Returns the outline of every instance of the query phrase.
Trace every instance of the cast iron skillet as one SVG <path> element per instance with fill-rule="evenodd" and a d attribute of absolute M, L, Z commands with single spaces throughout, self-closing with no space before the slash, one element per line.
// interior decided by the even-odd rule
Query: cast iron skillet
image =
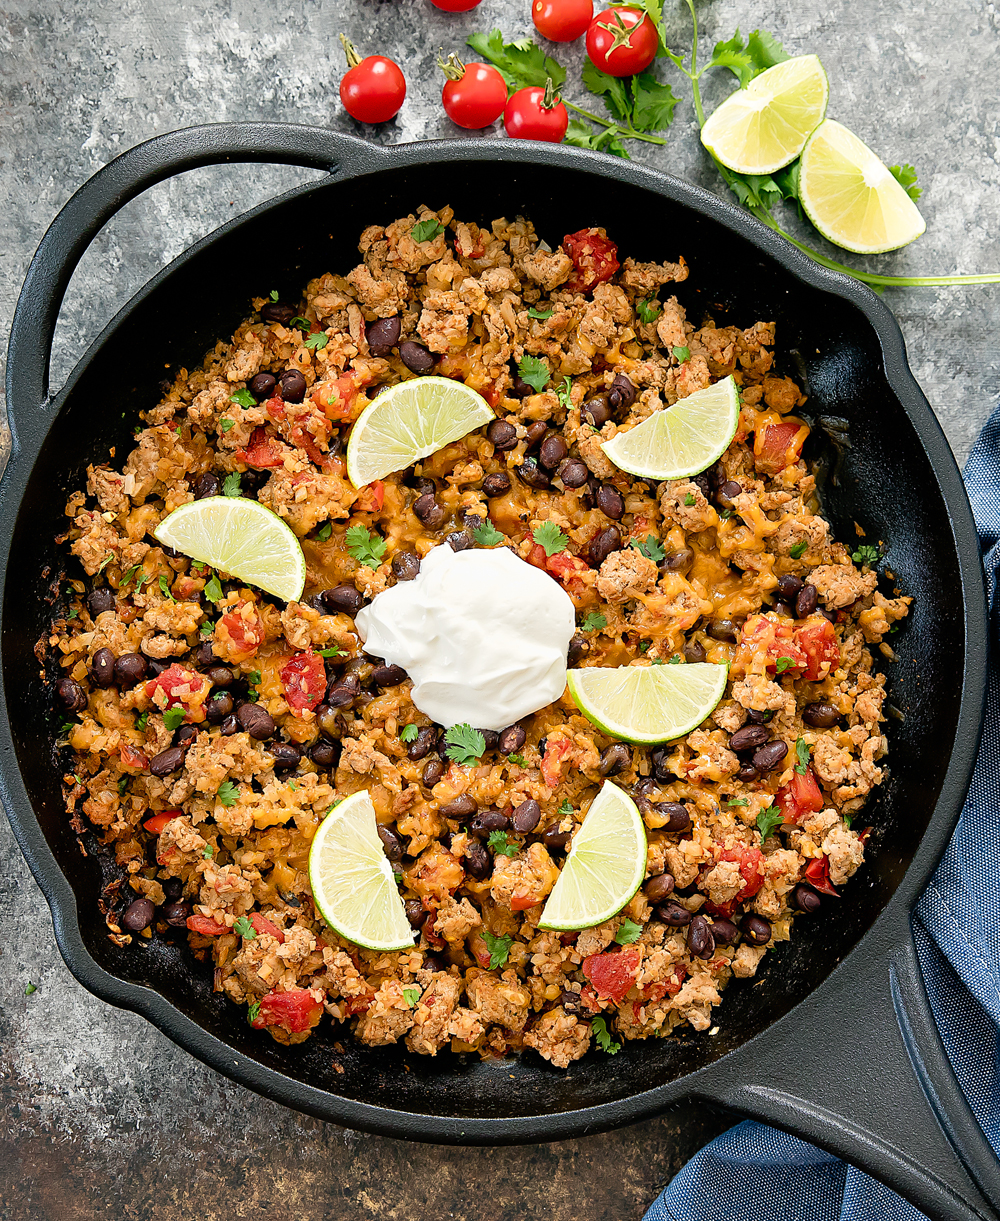
<path fill-rule="evenodd" d="M 864 286 L 816 266 L 743 212 L 696 188 L 638 166 L 561 146 L 465 139 L 382 148 L 324 130 L 290 125 L 238 124 L 197 127 L 152 139 L 111 162 L 74 195 L 48 231 L 28 271 L 10 337 L 7 388 L 14 451 L 0 484 L 0 570 L 4 579 L 0 644 L 0 793 L 21 847 L 52 908 L 57 941 L 70 969 L 96 996 L 144 1015 L 180 1045 L 227 1076 L 282 1103 L 348 1126 L 400 1138 L 494 1145 L 588 1134 L 655 1115 L 675 1102 L 696 1100 L 774 1123 L 855 1162 L 937 1219 L 998 1218 L 1000 1170 L 956 1083 L 932 1020 L 910 932 L 910 913 L 950 835 L 968 787 L 981 725 L 988 637 L 977 538 L 960 475 L 934 416 L 907 368 L 901 334 L 889 311 Z M 355 265 L 361 228 L 405 214 L 423 201 L 481 221 L 524 212 L 551 244 L 584 225 L 605 225 L 627 255 L 664 261 L 684 254 L 692 274 L 679 293 L 692 318 L 777 321 L 781 363 L 808 376 L 811 412 L 847 418 L 851 445 L 824 498 L 839 537 L 853 539 L 855 522 L 888 547 L 887 565 L 916 600 L 890 672 L 890 699 L 906 716 L 890 726 L 892 775 L 865 812 L 874 825 L 866 866 L 821 916 L 797 921 L 794 940 L 770 955 L 758 979 L 731 983 L 718 1014 L 718 1031 L 627 1044 L 613 1061 L 597 1052 L 562 1072 L 537 1057 L 489 1064 L 352 1046 L 335 1057 L 330 1031 L 289 1050 L 252 1031 L 181 949 L 160 941 L 116 949 L 95 910 L 100 861 L 82 855 L 64 812 L 51 744 L 58 721 L 33 651 L 52 614 L 50 583 L 66 562 L 55 546 L 67 492 L 83 484 L 85 464 L 127 452 L 137 411 L 155 402 L 165 366 L 191 365 L 246 314 L 250 297 L 275 287 L 291 299 L 310 276 Z M 218 229 L 159 274 L 109 325 L 56 396 L 48 396 L 48 362 L 56 318 L 71 271 L 92 238 L 122 205 L 156 182 L 193 167 L 228 161 L 289 163 L 325 169 L 329 177 L 291 192 Z"/>

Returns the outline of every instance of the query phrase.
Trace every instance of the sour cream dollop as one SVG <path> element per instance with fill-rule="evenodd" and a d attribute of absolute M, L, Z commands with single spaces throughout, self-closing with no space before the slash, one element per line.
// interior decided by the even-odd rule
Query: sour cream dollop
<path fill-rule="evenodd" d="M 478 728 L 500 730 L 559 698 L 565 689 L 567 648 L 576 626 L 574 602 L 556 581 L 506 548 L 465 550 L 457 553 L 446 543 L 433 549 L 423 560 L 417 577 L 380 593 L 354 619 L 367 652 L 405 669 L 413 682 L 412 702 L 424 713 L 443 726 L 466 723 Z"/>

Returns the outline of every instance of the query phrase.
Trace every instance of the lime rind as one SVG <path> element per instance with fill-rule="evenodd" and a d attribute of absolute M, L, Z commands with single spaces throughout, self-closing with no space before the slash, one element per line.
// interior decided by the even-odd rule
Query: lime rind
<path fill-rule="evenodd" d="M 645 877 L 647 850 L 645 827 L 635 803 L 612 782 L 606 780 L 574 837 L 559 877 L 544 907 L 537 927 L 557 931 L 584 929 L 600 924 L 617 914 L 633 897 Z"/>
<path fill-rule="evenodd" d="M 603 452 L 619 468 L 639 477 L 660 480 L 688 477 L 699 473 L 714 464 L 728 448 L 737 431 L 741 399 L 734 379 L 731 375 L 678 401 L 673 406 L 656 411 L 632 429 L 620 433 L 602 445 Z"/>
<path fill-rule="evenodd" d="M 414 938 L 389 862 L 377 833 L 375 810 L 367 789 L 345 799 L 328 813 L 315 834 L 309 853 L 309 878 L 315 904 L 326 923 L 344 938 L 364 948 L 387 952 L 413 948 Z"/>
<path fill-rule="evenodd" d="M 725 691 L 729 664 L 686 663 L 649 666 L 587 667 L 568 670 L 567 683 L 572 698 L 582 713 L 604 733 L 636 744 L 646 744 L 676 740 L 700 725 L 717 706 Z"/>
<path fill-rule="evenodd" d="M 153 533 L 158 541 L 197 561 L 261 589 L 285 601 L 297 601 L 303 592 L 306 576 L 306 564 L 299 541 L 287 524 L 267 507 L 247 498 L 218 496 L 193 501 L 179 507 L 162 520 Z"/>
<path fill-rule="evenodd" d="M 381 392 L 364 410 L 353 426 L 349 437 L 347 455 L 348 476 L 354 487 L 361 487 L 394 472 L 402 470 L 492 421 L 496 414 L 477 392 L 463 383 L 449 378 L 431 376 L 410 379 Z"/>

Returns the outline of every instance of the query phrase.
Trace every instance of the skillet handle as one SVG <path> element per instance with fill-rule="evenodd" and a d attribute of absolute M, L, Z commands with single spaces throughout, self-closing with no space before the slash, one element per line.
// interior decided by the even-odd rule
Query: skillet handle
<path fill-rule="evenodd" d="M 954 1074 L 933 1017 L 907 915 L 904 929 L 882 931 L 882 946 L 869 955 L 866 967 L 846 974 L 838 989 L 836 976 L 769 1031 L 751 1041 L 733 1070 L 721 1059 L 706 1074 L 714 1087 L 699 1096 L 751 1118 L 759 1119 L 827 1149 L 898 1192 L 935 1221 L 996 1221 L 1000 1216 L 1000 1163 L 976 1120 Z"/>
<path fill-rule="evenodd" d="M 379 146 L 323 128 L 264 122 L 199 125 L 159 136 L 136 146 L 111 161 L 83 184 L 63 207 L 44 236 L 28 268 L 13 319 L 8 348 L 7 375 L 7 405 L 15 452 L 18 423 L 30 421 L 48 402 L 49 365 L 54 330 L 66 287 L 82 254 L 106 223 L 128 202 L 152 186 L 179 173 L 213 164 L 253 162 L 280 163 L 325 170 L 332 174 L 344 170 L 352 175 L 375 169 L 386 154 Z"/>

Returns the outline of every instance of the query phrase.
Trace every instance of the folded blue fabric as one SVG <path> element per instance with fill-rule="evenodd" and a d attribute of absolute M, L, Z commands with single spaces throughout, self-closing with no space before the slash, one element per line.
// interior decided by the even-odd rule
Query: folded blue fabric
<path fill-rule="evenodd" d="M 980 538 L 988 588 L 992 656 L 985 728 L 970 793 L 950 844 L 918 906 L 915 924 L 916 944 L 933 1011 L 954 1068 L 976 1116 L 995 1150 L 1000 1149 L 1000 926 L 996 918 L 1000 887 L 996 864 L 1000 854 L 1000 694 L 1000 604 L 997 599 L 997 570 L 1000 565 L 1000 406 L 982 431 L 964 472 Z M 732 1200 L 740 1200 L 739 1221 L 918 1221 L 924 1215 L 895 1193 L 840 1160 L 803 1141 L 759 1123 L 743 1122 L 724 1133 L 687 1163 L 644 1216 L 644 1221 L 734 1221 Z"/>

